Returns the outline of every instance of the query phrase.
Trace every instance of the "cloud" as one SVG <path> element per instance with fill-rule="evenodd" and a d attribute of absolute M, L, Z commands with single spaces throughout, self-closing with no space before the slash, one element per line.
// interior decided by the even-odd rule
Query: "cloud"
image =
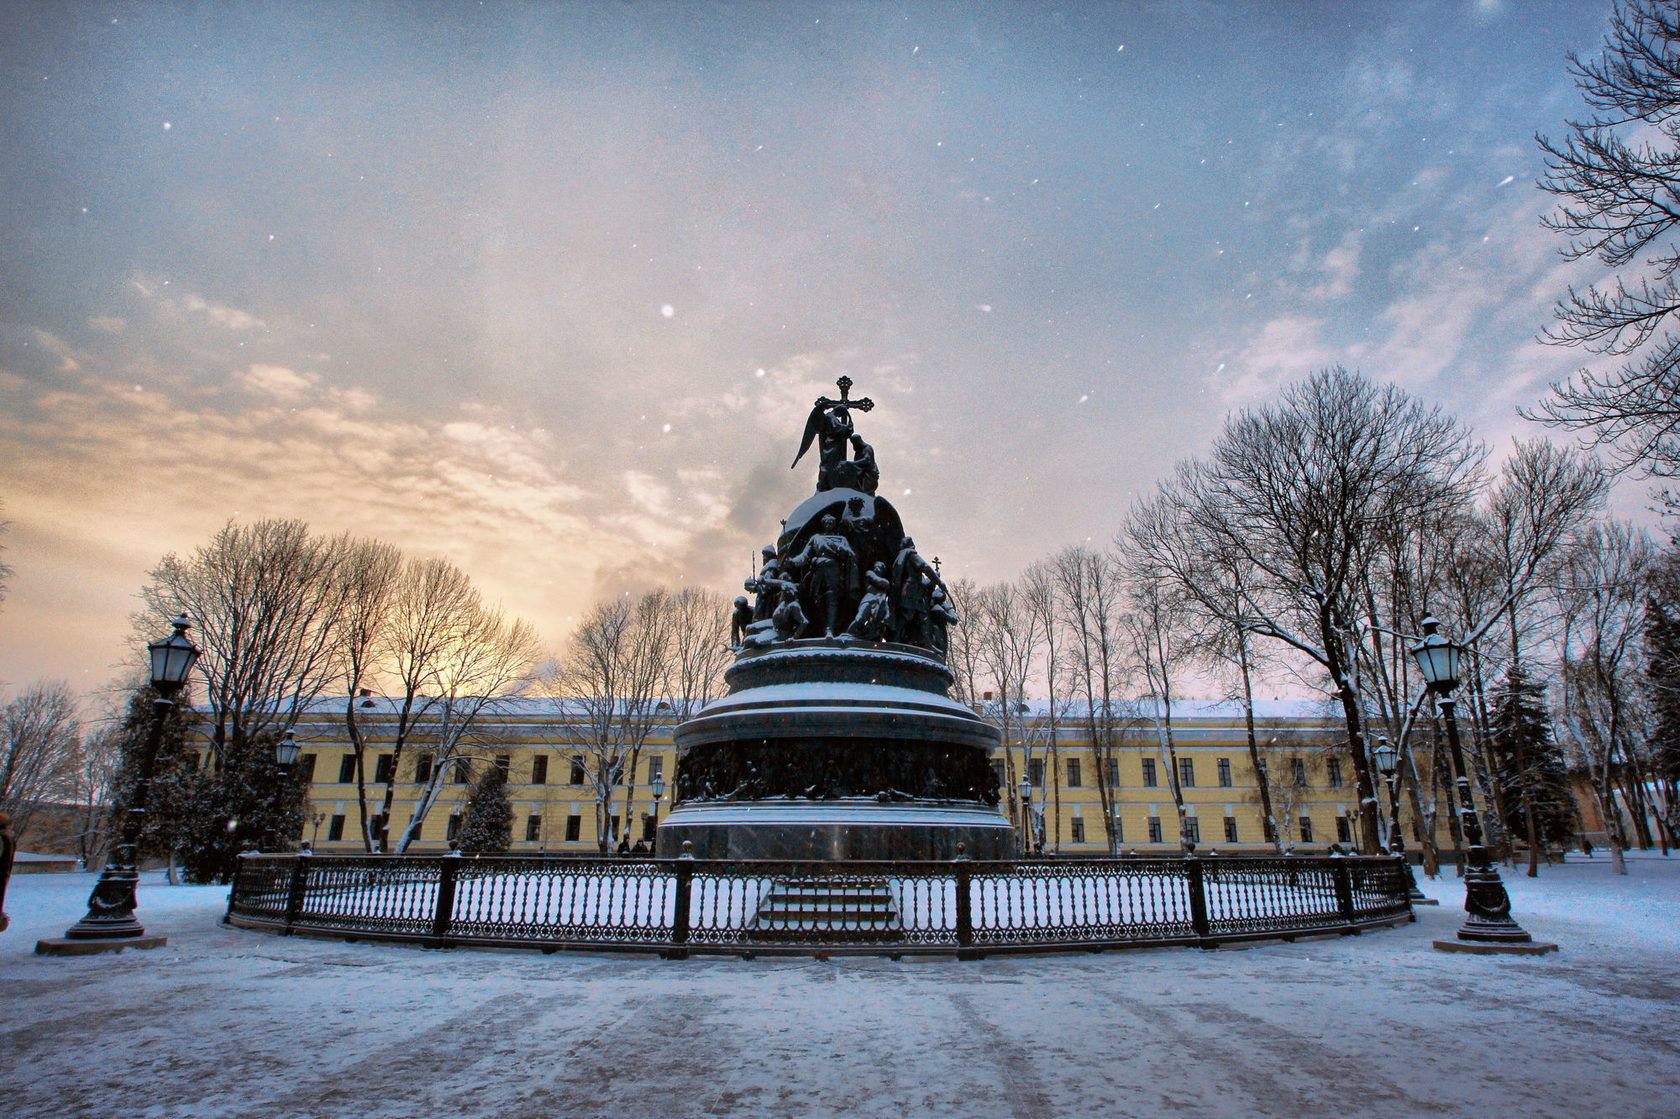
<path fill-rule="evenodd" d="M 1274 393 L 1282 386 L 1341 360 L 1343 355 L 1323 338 L 1323 320 L 1299 315 L 1286 315 L 1264 322 L 1237 354 L 1225 363 L 1224 372 L 1215 374 L 1217 387 L 1225 404 L 1235 407 L 1255 402 Z"/>
<path fill-rule="evenodd" d="M 253 364 L 245 372 L 237 375 L 237 379 L 248 388 L 258 393 L 284 400 L 296 399 L 312 388 L 319 379 L 315 374 L 299 373 L 285 367 L 262 364 Z"/>
<path fill-rule="evenodd" d="M 1308 291 L 1308 297 L 1319 300 L 1333 300 L 1345 297 L 1353 291 L 1354 280 L 1358 277 L 1362 238 L 1361 231 L 1355 230 L 1346 234 L 1341 241 L 1318 262 L 1318 268 L 1324 275 L 1324 279 Z"/>
<path fill-rule="evenodd" d="M 130 279 L 131 289 L 153 304 L 159 314 L 169 318 L 193 318 L 211 323 L 231 331 L 239 332 L 265 329 L 267 325 L 261 318 L 247 311 L 210 300 L 198 293 L 176 289 L 171 291 L 172 281 L 165 278 L 137 276 Z"/>

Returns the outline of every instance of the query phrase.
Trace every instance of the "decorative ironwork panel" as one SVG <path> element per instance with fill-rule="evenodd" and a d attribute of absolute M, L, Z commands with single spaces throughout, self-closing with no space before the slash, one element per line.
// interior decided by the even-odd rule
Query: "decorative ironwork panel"
<path fill-rule="evenodd" d="M 253 920 L 283 923 L 286 915 L 292 871 L 296 861 L 294 855 L 259 858 L 243 858 L 239 860 L 230 896 L 229 914 Z"/>
<path fill-rule="evenodd" d="M 426 856 L 351 856 L 312 858 L 297 925 L 309 927 L 382 934 L 411 935 L 431 934 L 434 925 L 443 860 Z"/>
<path fill-rule="evenodd" d="M 1194 935 L 1185 873 L 1180 860 L 1129 859 L 1125 860 L 1047 860 L 972 864 L 972 938 L 976 947 L 1013 947 L 1177 940 Z"/>
<path fill-rule="evenodd" d="M 669 863 L 650 860 L 560 860 L 508 858 L 460 859 L 450 929 L 451 938 L 645 945 L 670 943 L 675 900 L 675 876 Z"/>

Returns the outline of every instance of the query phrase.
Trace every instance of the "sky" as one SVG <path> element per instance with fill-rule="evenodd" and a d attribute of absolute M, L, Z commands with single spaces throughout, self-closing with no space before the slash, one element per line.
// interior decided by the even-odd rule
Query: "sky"
<path fill-rule="evenodd" d="M 555 648 L 595 598 L 662 583 L 738 592 L 755 554 L 814 485 L 814 461 L 789 470 L 806 411 L 844 373 L 877 407 L 857 420 L 907 527 L 950 578 L 1001 579 L 1070 543 L 1107 544 L 1131 503 L 1181 460 L 1205 452 L 1228 413 L 1336 362 L 1448 407 L 1496 449 L 1542 430 L 1515 414 L 1581 362 L 1534 339 L 1566 285 L 1596 278 L 1557 255 L 1534 137 L 1582 111 L 1564 56 L 1599 51 L 1608 2 L 1250 3 L 1178 0 L 1132 3 L 28 3 L 0 0 L 0 497 L 11 582 L 0 612 L 0 691 L 51 676 L 91 691 L 115 675 L 146 573 L 168 552 L 189 553 L 231 519 L 300 518 L 322 533 L 355 532 L 451 559 Z M 1645 488 L 1626 482 L 1617 507 L 1641 511 Z"/>

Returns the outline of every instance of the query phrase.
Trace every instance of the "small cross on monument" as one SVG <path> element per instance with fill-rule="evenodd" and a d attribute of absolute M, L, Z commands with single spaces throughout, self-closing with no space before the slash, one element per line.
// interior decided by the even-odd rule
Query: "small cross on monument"
<path fill-rule="evenodd" d="M 849 399 L 849 391 L 854 382 L 849 376 L 842 375 L 836 383 L 840 391 L 840 400 L 835 400 L 825 397 L 818 398 L 817 407 L 825 409 L 839 408 L 852 409 L 868 412 L 873 408 L 872 398 L 864 397 L 854 401 Z"/>

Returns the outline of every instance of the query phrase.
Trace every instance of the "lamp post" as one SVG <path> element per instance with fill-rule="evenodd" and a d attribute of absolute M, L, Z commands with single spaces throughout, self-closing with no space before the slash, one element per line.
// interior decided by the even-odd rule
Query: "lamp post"
<path fill-rule="evenodd" d="M 1457 933 L 1457 941 L 1434 941 L 1435 948 L 1451 951 L 1503 951 L 1536 954 L 1557 949 L 1557 945 L 1539 943 L 1511 917 L 1509 896 L 1483 842 L 1483 835 L 1472 797 L 1472 785 L 1460 742 L 1453 693 L 1458 684 L 1463 649 L 1438 633 L 1439 623 L 1432 615 L 1423 619 L 1424 638 L 1410 650 L 1430 691 L 1435 695 L 1446 726 L 1450 754 L 1455 772 L 1462 832 L 1467 843 L 1465 921 Z"/>
<path fill-rule="evenodd" d="M 662 775 L 654 777 L 650 783 L 650 789 L 653 793 L 652 818 L 652 824 L 656 835 L 658 823 L 658 813 L 665 789 L 665 783 Z"/>
<path fill-rule="evenodd" d="M 1028 777 L 1023 775 L 1018 785 L 1018 790 L 1021 806 L 1021 844 L 1023 857 L 1031 854 L 1032 842 L 1032 786 Z"/>
<path fill-rule="evenodd" d="M 200 652 L 186 635 L 191 623 L 183 612 L 173 623 L 173 634 L 148 644 L 152 686 L 158 696 L 154 702 L 153 725 L 140 759 L 135 784 L 119 838 L 90 897 L 88 913 L 65 933 L 63 940 L 42 940 L 36 945 L 38 954 L 79 954 L 134 946 L 155 947 L 164 945 L 166 937 L 148 937 L 135 916 L 138 875 L 138 847 L 143 827 L 150 785 L 173 698 L 185 682 Z"/>
<path fill-rule="evenodd" d="M 1399 818 L 1398 752 L 1386 737 L 1378 737 L 1377 745 L 1372 751 L 1373 757 L 1388 786 L 1390 815 L 1389 822 L 1389 851 L 1400 860 L 1406 878 L 1408 898 L 1412 905 L 1437 905 L 1436 900 L 1425 897 L 1418 888 L 1409 863 L 1405 858 L 1404 840 Z"/>

